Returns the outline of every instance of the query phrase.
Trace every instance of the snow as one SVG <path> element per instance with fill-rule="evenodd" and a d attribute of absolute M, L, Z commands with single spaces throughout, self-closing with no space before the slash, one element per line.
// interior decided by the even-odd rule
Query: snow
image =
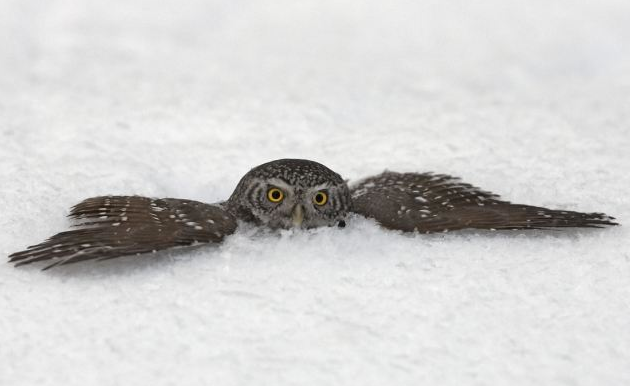
<path fill-rule="evenodd" d="M 0 20 L 0 251 L 5 256 L 67 228 L 67 209 L 85 197 L 107 194 L 133 194 L 215 201 L 227 198 L 241 176 L 253 166 L 277 158 L 294 157 L 318 160 L 352 181 L 388 170 L 448 173 L 514 201 L 564 209 L 607 212 L 626 224 L 630 216 L 630 3 L 624 0 L 589 1 L 491 0 L 482 2 L 430 1 L 154 1 L 4 0 Z M 627 227 L 559 232 L 464 232 L 434 235 L 406 235 L 384 230 L 365 219 L 352 219 L 346 228 L 274 233 L 244 228 L 221 244 L 43 271 L 0 264 L 0 385 L 247 385 L 252 384 L 295 385 L 438 385 L 627 385 L 630 381 L 630 235 Z"/>

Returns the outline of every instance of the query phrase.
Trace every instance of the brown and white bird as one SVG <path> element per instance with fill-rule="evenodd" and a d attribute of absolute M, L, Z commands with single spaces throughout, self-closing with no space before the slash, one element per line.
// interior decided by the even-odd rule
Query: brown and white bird
<path fill-rule="evenodd" d="M 427 173 L 399 173 L 387 171 L 348 186 L 341 176 L 320 163 L 298 159 L 280 159 L 257 166 L 242 177 L 235 190 L 227 201 L 214 204 L 171 198 L 157 199 L 135 196 L 108 196 L 89 198 L 72 207 L 69 217 L 78 220 L 77 228 L 54 235 L 45 241 L 9 256 L 16 266 L 53 258 L 55 262 L 46 268 L 92 259 L 103 260 L 126 255 L 147 253 L 179 246 L 187 246 L 200 243 L 217 243 L 236 231 L 239 221 L 273 228 L 311 228 L 325 226 L 343 226 L 352 213 L 375 219 L 383 227 L 400 231 L 425 233 L 450 231 L 468 228 L 498 230 L 564 228 L 570 227 L 595 228 L 616 224 L 613 218 L 601 213 L 586 213 L 515 204 L 502 200 L 496 195 L 479 189 L 447 175 Z"/>

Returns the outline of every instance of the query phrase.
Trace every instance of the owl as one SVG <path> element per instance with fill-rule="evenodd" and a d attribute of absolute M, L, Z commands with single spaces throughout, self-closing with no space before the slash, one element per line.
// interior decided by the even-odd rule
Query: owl
<path fill-rule="evenodd" d="M 168 198 L 159 199 L 136 196 L 106 196 L 89 198 L 72 207 L 68 216 L 78 221 L 74 229 L 56 234 L 45 241 L 9 256 L 16 266 L 44 260 L 54 260 L 43 269 L 92 259 L 103 260 L 126 255 L 149 253 L 169 248 L 219 242 L 237 230 L 239 224 L 248 223 L 273 229 L 332 227 L 344 227 L 347 221 L 357 216 L 372 218 L 383 227 L 396 231 L 421 233 L 444 232 L 469 228 L 492 230 L 525 230 L 574 227 L 595 228 L 617 224 L 613 218 L 601 213 L 587 213 L 549 209 L 535 206 L 514 204 L 448 175 L 428 173 L 400 173 L 388 171 L 359 181 L 349 186 L 341 176 L 320 163 L 299 159 L 280 159 L 257 166 L 244 175 L 229 198 L 224 202 L 209 204 L 191 200 Z"/>

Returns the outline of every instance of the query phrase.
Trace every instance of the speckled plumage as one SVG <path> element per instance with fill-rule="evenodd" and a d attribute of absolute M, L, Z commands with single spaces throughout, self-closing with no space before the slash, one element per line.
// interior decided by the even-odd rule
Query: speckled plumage
<path fill-rule="evenodd" d="M 275 228 L 289 228 L 293 226 L 292 212 L 296 205 L 302 205 L 304 217 L 301 226 L 307 228 L 339 224 L 345 225 L 344 220 L 350 208 L 350 192 L 345 182 L 339 175 L 323 165 L 316 162 L 296 159 L 284 159 L 271 162 L 255 167 L 242 178 L 231 196 L 225 205 L 228 211 L 243 220 Z M 280 187 L 288 196 L 279 204 L 270 203 L 265 197 L 267 189 L 271 186 Z M 311 197 L 320 190 L 326 190 L 330 201 L 321 207 L 312 204 Z"/>
<path fill-rule="evenodd" d="M 10 255 L 10 261 L 20 265 L 42 260 L 56 259 L 54 263 L 45 268 L 91 259 L 103 260 L 125 255 L 146 253 L 173 247 L 221 241 L 237 229 L 238 220 L 276 229 L 296 227 L 307 228 L 336 225 L 343 227 L 348 216 L 353 213 L 374 219 L 386 228 L 408 232 L 432 233 L 468 228 L 487 229 L 535 229 L 616 225 L 613 218 L 601 213 L 587 213 L 564 211 L 511 203 L 450 176 L 428 173 L 405 173 L 387 172 L 359 181 L 349 188 L 341 176 L 320 163 L 298 159 L 281 159 L 257 166 L 244 175 L 227 201 L 215 204 L 170 198 L 157 199 L 135 196 L 105 196 L 86 199 L 72 208 L 69 217 L 79 220 L 78 229 L 62 232 L 41 243 Z M 278 190 L 277 197 L 271 195 L 272 190 Z"/>
<path fill-rule="evenodd" d="M 405 231 L 427 233 L 450 231 L 468 228 L 496 230 L 517 229 L 533 229 L 579 227 L 600 227 L 604 225 L 616 225 L 613 218 L 601 213 L 585 213 L 570 211 L 554 210 L 535 206 L 515 204 L 500 199 L 498 195 L 481 190 L 456 178 L 446 175 L 427 173 L 407 173 L 385 172 L 380 175 L 368 178 L 354 185 L 351 190 L 352 194 L 353 211 L 367 217 L 375 218 L 383 227 Z"/>

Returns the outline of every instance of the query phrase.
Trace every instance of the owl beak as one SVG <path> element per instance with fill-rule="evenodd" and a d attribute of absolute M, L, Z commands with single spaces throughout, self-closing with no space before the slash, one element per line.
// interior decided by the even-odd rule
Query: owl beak
<path fill-rule="evenodd" d="M 298 227 L 302 225 L 304 218 L 304 210 L 303 206 L 298 204 L 293 208 L 292 215 L 292 222 L 293 226 Z"/>

